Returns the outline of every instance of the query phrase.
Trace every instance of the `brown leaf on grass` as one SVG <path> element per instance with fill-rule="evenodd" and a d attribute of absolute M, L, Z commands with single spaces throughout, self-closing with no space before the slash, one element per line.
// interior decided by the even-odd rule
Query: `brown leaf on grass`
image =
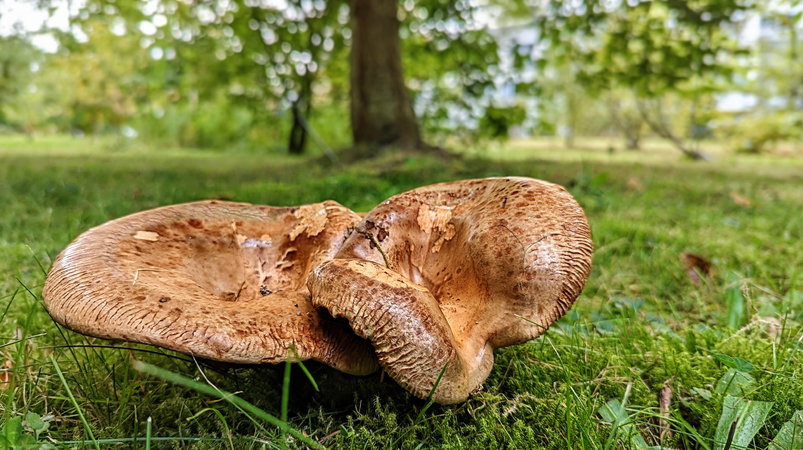
<path fill-rule="evenodd" d="M 629 177 L 626 182 L 626 186 L 628 190 L 637 192 L 641 192 L 643 190 L 643 186 L 642 184 L 637 178 L 633 177 Z"/>
<path fill-rule="evenodd" d="M 734 191 L 730 191 L 729 195 L 732 201 L 738 205 L 743 207 L 748 208 L 752 207 L 752 201 L 748 198 Z"/>
<path fill-rule="evenodd" d="M 11 385 L 12 378 L 12 374 L 11 370 L 13 367 L 13 362 L 10 360 L 6 360 L 2 366 L 0 366 L 0 390 L 8 389 Z"/>
<path fill-rule="evenodd" d="M 673 391 L 670 383 L 671 383 L 674 377 L 665 381 L 658 395 L 659 407 L 659 420 L 658 420 L 660 432 L 660 442 L 662 443 L 673 436 L 667 419 L 669 416 L 669 412 L 671 405 L 673 395 Z"/>
<path fill-rule="evenodd" d="M 703 276 L 710 277 L 711 275 L 712 263 L 705 258 L 699 255 L 687 252 L 685 252 L 680 255 L 681 260 L 683 263 L 685 272 L 694 285 L 698 285 L 701 281 Z"/>

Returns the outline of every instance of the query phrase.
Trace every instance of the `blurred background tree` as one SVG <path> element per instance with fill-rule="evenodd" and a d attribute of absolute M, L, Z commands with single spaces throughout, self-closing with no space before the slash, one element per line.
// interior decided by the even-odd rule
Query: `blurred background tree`
<path fill-rule="evenodd" d="M 716 137 L 734 150 L 765 153 L 781 142 L 800 142 L 803 72 L 798 41 L 803 25 L 800 0 L 757 2 L 750 0 L 643 1 L 473 0 L 260 0 L 140 1 L 88 0 L 79 4 L 53 0 L 36 3 L 52 17 L 38 29 L 11 28 L 0 39 L 0 127 L 13 132 L 121 135 L 160 144 L 208 148 L 250 148 L 303 153 L 312 143 L 317 151 L 330 154 L 333 148 L 361 146 L 372 152 L 383 146 L 430 148 L 481 139 L 557 135 L 571 148 L 582 137 L 621 138 L 625 148 L 640 149 L 646 138 L 662 138 L 693 159 L 705 156 L 697 144 Z M 32 44 L 40 36 L 51 36 L 56 44 L 48 48 Z"/>
<path fill-rule="evenodd" d="M 28 91 L 32 90 L 31 78 L 41 56 L 30 42 L 18 31 L 17 35 L 0 36 L 0 129 L 8 129 L 17 131 L 30 132 L 24 112 L 19 106 L 20 99 Z"/>

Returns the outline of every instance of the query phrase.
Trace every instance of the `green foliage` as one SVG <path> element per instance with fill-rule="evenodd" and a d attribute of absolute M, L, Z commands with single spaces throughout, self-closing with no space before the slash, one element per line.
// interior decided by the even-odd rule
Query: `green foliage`
<path fill-rule="evenodd" d="M 247 416 L 251 415 L 275 426 L 284 432 L 289 434 L 310 447 L 318 449 L 323 448 L 320 444 L 306 436 L 286 423 L 286 404 L 284 399 L 282 403 L 282 416 L 281 420 L 235 395 L 218 389 L 213 386 L 208 385 L 155 366 L 136 360 L 133 364 L 135 369 L 150 375 L 178 385 L 186 387 L 207 395 L 213 396 L 232 404 Z M 285 380 L 289 380 L 289 370 L 285 370 Z M 284 367 L 291 368 L 291 362 L 287 362 Z M 289 381 L 285 381 L 284 385 L 289 387 Z M 285 387 L 285 398 L 289 388 Z"/>
<path fill-rule="evenodd" d="M 580 84 L 588 95 L 608 97 L 623 90 L 630 91 L 635 99 L 637 115 L 630 114 L 616 102 L 607 102 L 613 119 L 612 125 L 627 138 L 629 149 L 638 147 L 640 129 L 643 123 L 655 134 L 669 141 L 686 155 L 696 159 L 707 158 L 695 148 L 694 140 L 706 137 L 715 105 L 713 93 L 732 89 L 734 77 L 744 69 L 748 49 L 739 37 L 739 28 L 750 12 L 756 11 L 758 4 L 750 0 L 709 0 L 690 2 L 662 1 L 632 1 L 612 2 L 592 0 L 570 3 L 559 1 L 535 2 L 536 23 L 547 49 L 533 55 L 540 70 L 547 74 L 551 68 L 560 66 L 567 82 Z M 571 94 L 578 89 L 572 85 L 561 89 L 565 105 L 569 138 L 579 122 Z M 683 111 L 669 111 L 666 102 L 681 99 Z"/>
<path fill-rule="evenodd" d="M 617 399 L 612 399 L 599 409 L 599 413 L 603 420 L 611 424 L 612 429 L 611 434 L 615 438 L 620 436 L 629 448 L 642 449 L 648 448 L 646 441 L 633 424 L 632 418 L 628 414 L 622 402 Z"/>
<path fill-rule="evenodd" d="M 521 124 L 526 119 L 526 112 L 523 106 L 517 105 L 508 107 L 499 107 L 491 106 L 486 109 L 485 113 L 479 122 L 478 129 L 478 135 L 495 139 L 507 139 L 511 127 Z"/>
<path fill-rule="evenodd" d="M 746 300 L 742 292 L 743 286 L 738 276 L 734 274 L 730 274 L 729 278 L 730 286 L 725 292 L 726 300 L 728 306 L 727 313 L 727 325 L 732 328 L 740 328 L 746 321 Z"/>
<path fill-rule="evenodd" d="M 695 157 L 697 140 L 709 137 L 711 126 L 738 151 L 762 153 L 788 141 L 800 142 L 802 94 L 798 37 L 802 16 L 792 1 L 763 3 L 750 0 L 646 1 L 607 1 L 509 0 L 487 3 L 476 0 L 407 0 L 398 2 L 405 75 L 425 137 L 447 146 L 451 137 L 470 141 L 504 134 L 510 119 L 499 105 L 526 105 L 524 128 L 538 134 L 561 135 L 571 148 L 574 137 L 622 135 L 628 148 L 637 148 L 647 129 Z M 62 44 L 55 55 L 40 55 L 22 34 L 0 39 L 4 79 L 0 83 L 0 126 L 31 134 L 60 133 L 136 135 L 152 143 L 207 148 L 242 148 L 278 150 L 301 129 L 312 134 L 306 146 L 316 151 L 350 145 L 349 113 L 349 4 L 345 0 L 266 2 L 215 0 L 192 1 L 168 0 L 122 2 L 114 0 L 90 0 L 71 10 L 71 31 L 50 30 Z M 759 105 L 748 113 L 715 122 L 716 93 L 725 91 L 755 95 Z M 746 18 L 758 14 L 767 33 L 747 49 L 740 29 Z"/>
<path fill-rule="evenodd" d="M 498 79 L 506 75 L 500 66 L 500 49 L 497 40 L 486 28 L 478 16 L 483 14 L 483 6 L 475 1 L 422 0 L 414 1 L 400 1 L 401 34 L 403 39 L 403 59 L 408 85 L 416 97 L 416 106 L 425 131 L 435 137 L 458 134 L 467 137 L 488 137 L 488 129 L 482 129 L 482 122 L 488 114 L 498 114 L 498 109 L 489 104 L 488 96 Z"/>
<path fill-rule="evenodd" d="M 88 54 L 99 60 L 104 56 L 93 49 L 136 42 L 141 48 L 130 53 L 149 55 L 146 66 L 128 69 L 136 76 L 141 94 L 135 96 L 133 124 L 143 137 L 196 147 L 220 147 L 239 142 L 258 143 L 262 137 L 246 130 L 276 129 L 277 120 L 283 123 L 278 134 L 287 136 L 287 121 L 299 111 L 314 132 L 332 125 L 316 123 L 316 108 L 344 110 L 348 103 L 348 51 L 350 44 L 349 9 L 346 1 L 319 2 L 292 0 L 281 7 L 276 5 L 210 0 L 190 3 L 168 0 L 153 3 L 131 2 L 124 5 L 108 0 L 94 0 L 85 3 L 73 21 L 87 32 L 90 41 L 82 44 L 65 35 L 69 55 Z M 409 84 L 418 101 L 424 128 L 434 135 L 451 134 L 458 130 L 471 135 L 487 104 L 487 93 L 500 73 L 497 42 L 476 19 L 478 6 L 473 1 L 457 2 L 436 0 L 400 3 L 404 58 Z M 103 130 L 108 116 L 77 111 L 80 129 L 87 131 L 84 122 L 99 122 Z M 110 69 L 98 75 L 108 89 L 132 90 L 112 81 L 121 76 Z M 90 32 L 101 24 L 126 31 L 123 35 L 98 36 Z M 109 111 L 109 95 L 95 95 L 96 101 Z M 347 116 L 339 115 L 335 125 L 347 130 Z M 323 141 L 341 145 L 343 138 L 327 140 Z"/>
<path fill-rule="evenodd" d="M 736 150 L 745 153 L 761 154 L 770 151 L 777 144 L 784 141 L 798 141 L 803 140 L 803 112 L 797 111 L 774 111 L 749 116 L 744 118 L 736 119 L 725 127 L 729 134 L 735 142 Z"/>
<path fill-rule="evenodd" d="M 12 449 L 29 449 L 48 450 L 56 448 L 48 442 L 44 441 L 42 434 L 49 428 L 51 417 L 47 418 L 43 418 L 38 414 L 33 412 L 29 412 L 23 417 L 16 416 L 8 418 L 0 429 L 0 447 Z"/>
<path fill-rule="evenodd" d="M 9 116 L 13 117 L 15 112 L 20 113 L 15 104 L 26 90 L 30 88 L 34 65 L 40 62 L 40 54 L 24 36 L 16 35 L 0 36 L 0 131 L 6 127 L 16 128 L 23 124 L 16 123 Z"/>
<path fill-rule="evenodd" d="M 703 77 L 715 84 L 717 77 L 728 76 L 732 70 L 725 55 L 743 53 L 727 29 L 754 6 L 749 0 L 702 0 L 693 2 L 651 1 L 610 2 L 591 0 L 571 4 L 559 1 L 548 1 L 540 11 L 537 24 L 554 55 L 573 62 L 578 69 L 578 81 L 592 87 L 627 86 L 642 95 L 653 96 L 672 90 L 689 88 L 689 82 Z"/>

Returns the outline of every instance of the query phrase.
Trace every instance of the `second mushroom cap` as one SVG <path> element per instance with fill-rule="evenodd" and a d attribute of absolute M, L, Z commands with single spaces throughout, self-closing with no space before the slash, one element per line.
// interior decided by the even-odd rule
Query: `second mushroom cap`
<path fill-rule="evenodd" d="M 394 196 L 368 213 L 334 258 L 315 269 L 309 281 L 313 305 L 325 308 L 334 316 L 346 318 L 355 332 L 373 343 L 381 366 L 406 389 L 424 398 L 439 383 L 432 399 L 441 403 L 461 402 L 485 380 L 493 364 L 493 349 L 529 341 L 543 332 L 566 312 L 580 293 L 590 272 L 592 245 L 588 223 L 580 206 L 562 187 L 535 179 L 510 177 L 460 181 L 423 187 Z"/>

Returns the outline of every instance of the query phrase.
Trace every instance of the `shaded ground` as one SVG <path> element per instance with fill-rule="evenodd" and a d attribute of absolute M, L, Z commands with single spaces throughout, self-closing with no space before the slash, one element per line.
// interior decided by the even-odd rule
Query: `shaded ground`
<path fill-rule="evenodd" d="M 723 354 L 750 362 L 755 383 L 743 396 L 775 403 L 754 444 L 763 449 L 795 410 L 803 409 L 803 254 L 799 247 L 803 232 L 803 164 L 791 159 L 723 158 L 711 164 L 680 161 L 674 154 L 636 158 L 597 152 L 569 152 L 521 149 L 486 153 L 493 160 L 469 158 L 448 163 L 439 158 L 390 156 L 341 168 L 287 157 L 206 153 L 84 150 L 83 143 L 66 142 L 29 149 L 0 143 L 0 312 L 0 346 L 10 382 L 0 392 L 3 421 L 33 412 L 50 421 L 39 442 L 80 440 L 89 438 L 48 357 L 55 355 L 96 439 L 143 437 L 146 418 L 153 417 L 153 436 L 176 438 L 164 448 L 260 447 L 277 436 L 270 427 L 262 430 L 233 407 L 133 371 L 132 357 L 194 377 L 199 376 L 195 364 L 152 347 L 114 344 L 58 330 L 42 308 L 40 294 L 45 271 L 56 254 L 80 232 L 113 218 L 160 205 L 210 198 L 289 206 L 332 198 L 357 211 L 366 210 L 389 196 L 420 185 L 462 178 L 509 175 L 530 176 L 564 184 L 585 208 L 592 225 L 596 248 L 592 277 L 572 312 L 543 337 L 523 346 L 498 350 L 495 367 L 482 392 L 463 405 L 431 408 L 418 417 L 426 402 L 411 397 L 388 378 L 346 376 L 314 363 L 309 365 L 321 389 L 316 393 L 300 373 L 293 377 L 290 412 L 291 424 L 328 445 L 355 447 L 424 447 L 611 448 L 621 445 L 596 411 L 608 400 L 627 396 L 631 415 L 647 441 L 657 443 L 657 394 L 667 380 L 673 391 L 670 422 L 674 432 L 663 444 L 695 448 L 710 445 L 723 403 L 715 385 L 729 368 Z M 282 370 L 271 366 L 250 368 L 217 365 L 203 369 L 213 383 L 278 415 Z M 695 285 L 686 273 L 681 253 L 701 255 L 712 263 L 712 273 Z M 746 311 L 738 317 L 729 316 L 729 301 L 740 292 Z M 124 348 L 81 347 L 88 343 Z"/>

